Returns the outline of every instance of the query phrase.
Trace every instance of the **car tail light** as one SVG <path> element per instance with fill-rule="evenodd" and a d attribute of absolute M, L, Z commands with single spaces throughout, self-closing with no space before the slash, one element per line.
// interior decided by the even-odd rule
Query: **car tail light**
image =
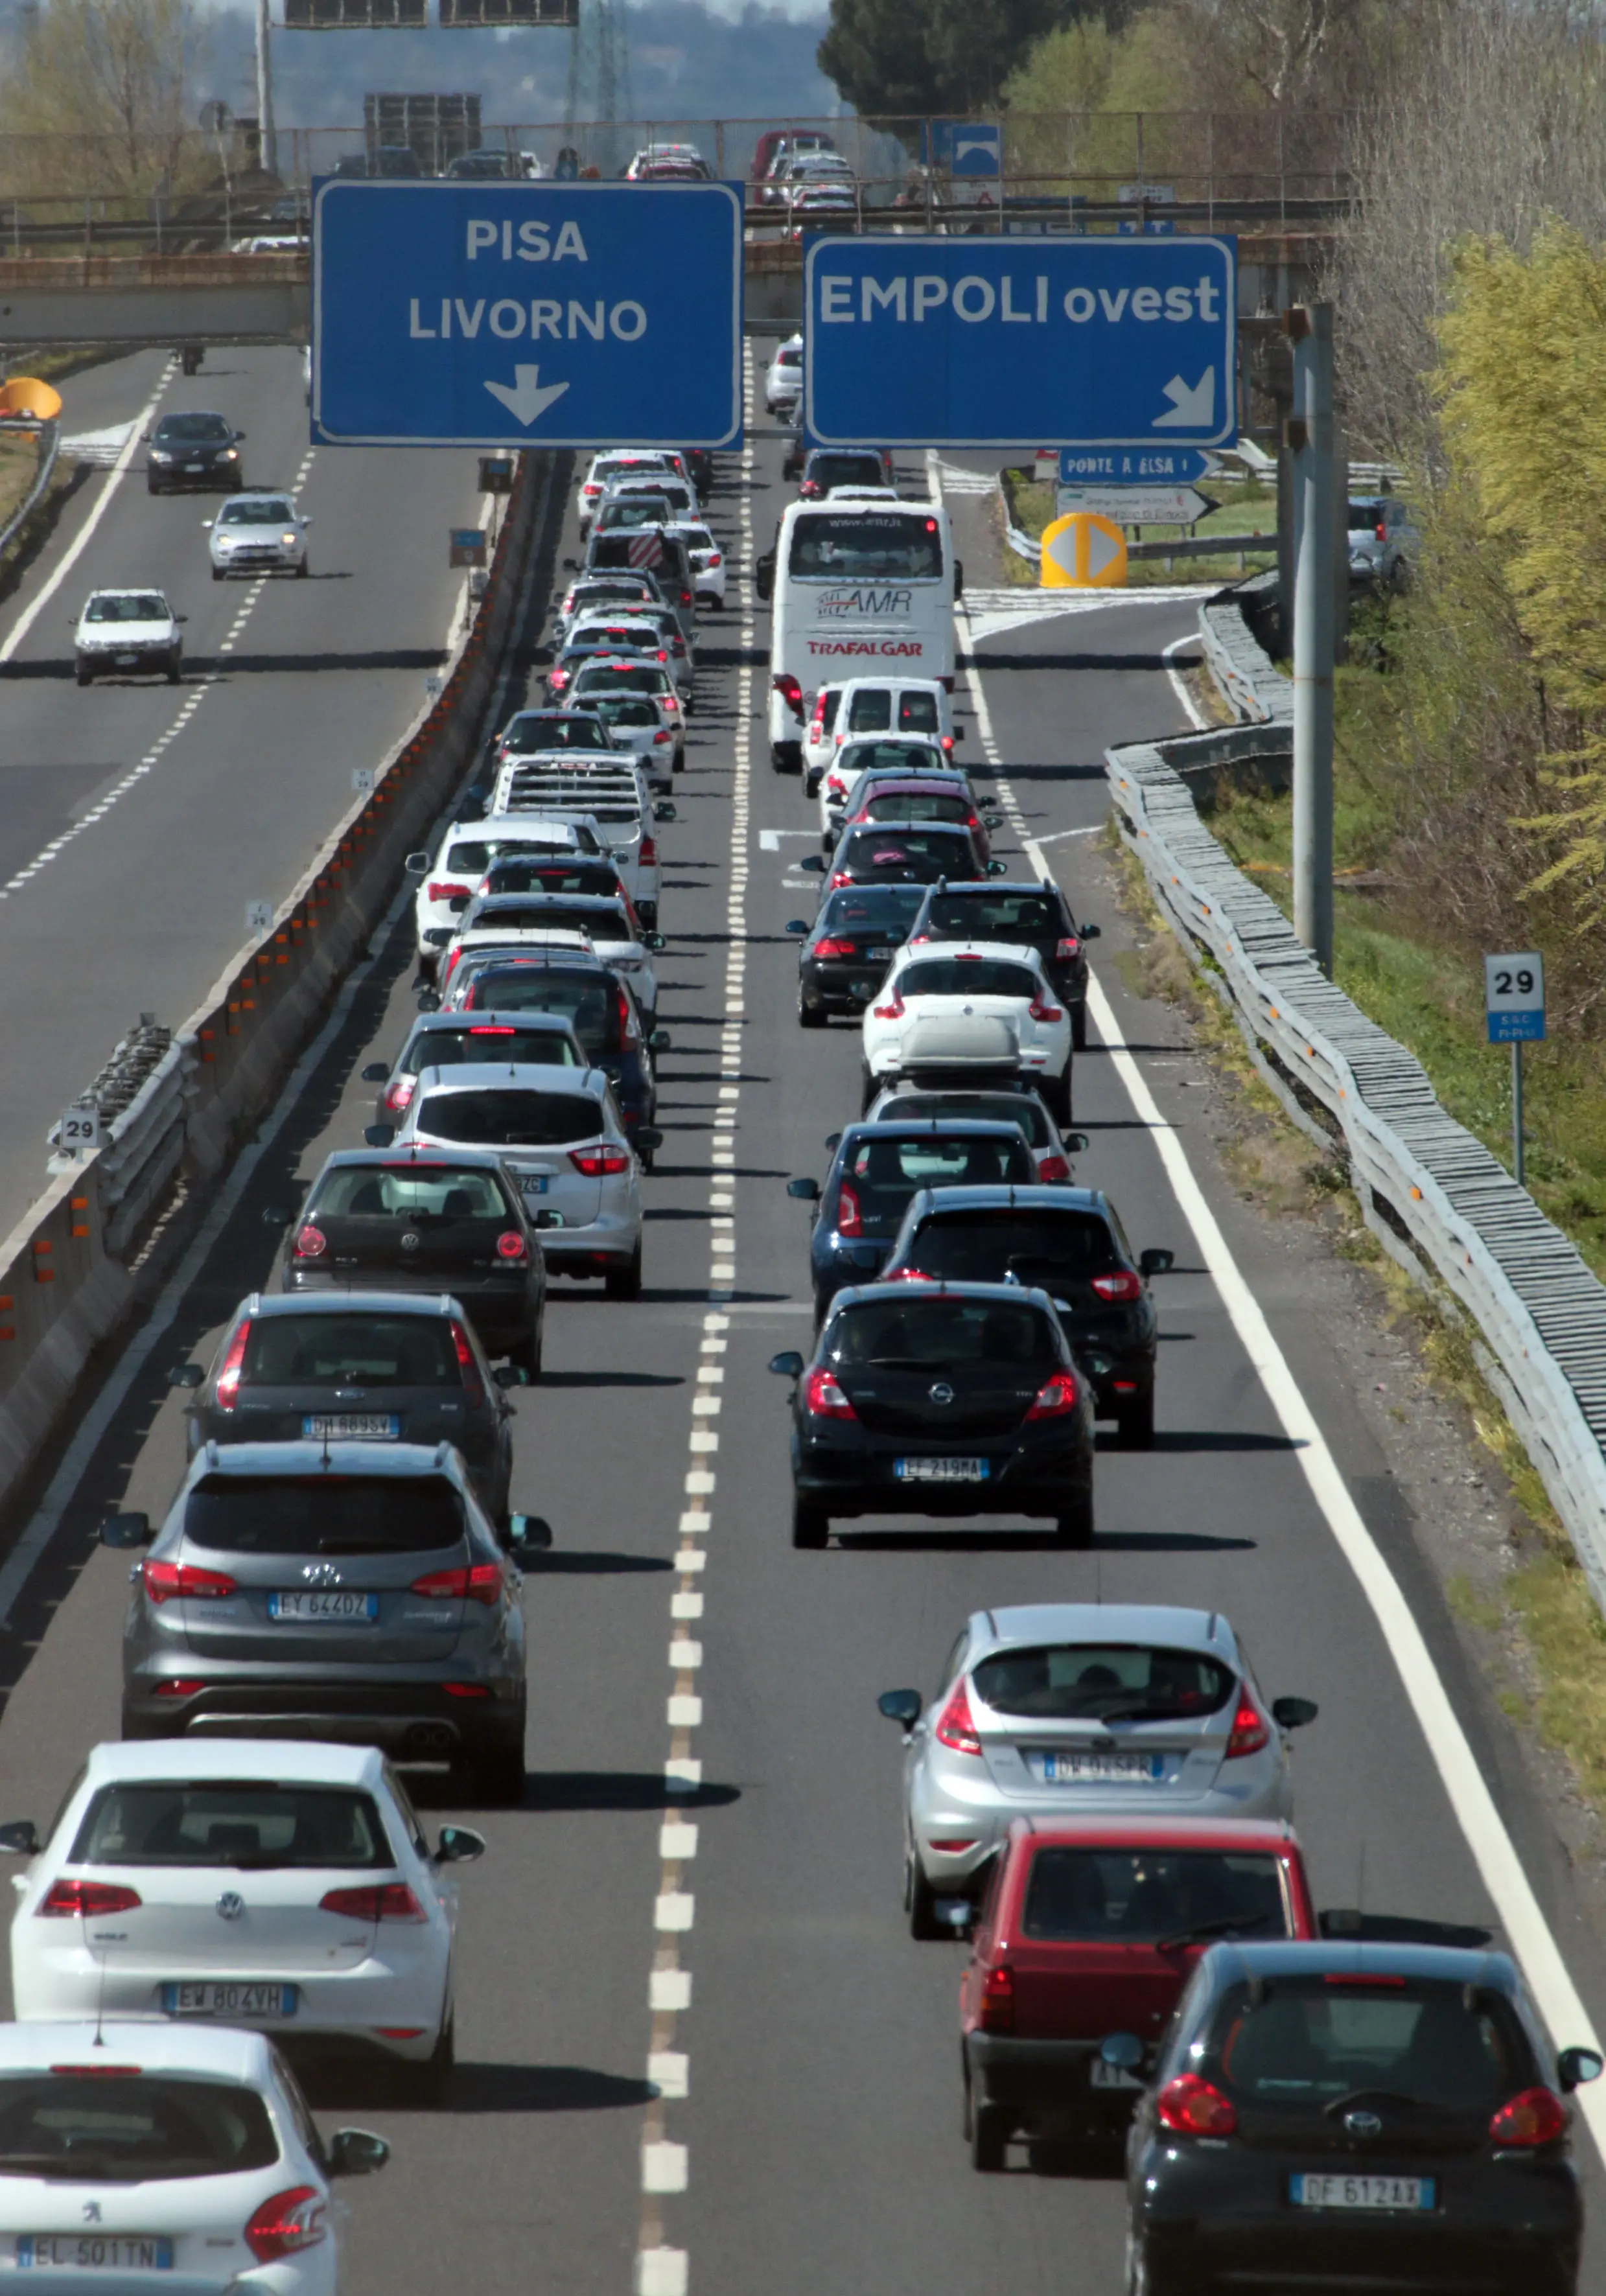
<path fill-rule="evenodd" d="M 315 1225 L 307 1222 L 298 1231 L 292 1256 L 299 1260 L 321 1258 L 328 1246 L 326 1237 Z M 220 1407 L 225 1410 L 233 1409 L 236 1397 L 240 1375 L 238 1365 L 234 1365 L 232 1374 L 227 1364 L 220 1374 L 217 1387 L 217 1398 Z M 230 1381 L 227 1388 L 224 1384 L 225 1378 Z M 387 1105 L 392 1104 L 387 1094 Z"/>
<path fill-rule="evenodd" d="M 528 1258 L 528 1248 L 524 1236 L 518 1231 L 509 1230 L 503 1233 L 496 1239 L 496 1250 L 500 1259 L 511 1262 L 523 1260 Z"/>
<path fill-rule="evenodd" d="M 800 483 L 800 498 L 812 499 L 820 496 L 822 490 L 818 483 L 811 480 L 805 480 Z"/>
<path fill-rule="evenodd" d="M 862 1210 L 856 1192 L 848 1183 L 843 1181 L 840 1189 L 835 1224 L 840 1234 L 858 1236 L 863 1231 Z"/>
<path fill-rule="evenodd" d="M 1069 1166 L 1066 1159 L 1056 1154 L 1049 1154 L 1040 1159 L 1037 1168 L 1037 1178 L 1040 1185 L 1069 1181 L 1071 1176 Z"/>
<path fill-rule="evenodd" d="M 852 941 L 828 937 L 816 943 L 812 954 L 817 959 L 850 958 L 856 955 L 856 944 Z"/>
<path fill-rule="evenodd" d="M 720 566 L 723 562 L 721 553 L 714 552 L 708 555 L 706 562 L 706 568 L 710 570 Z"/>
<path fill-rule="evenodd" d="M 881 1019 L 894 1020 L 903 1017 L 905 1008 L 900 991 L 895 988 L 888 1004 L 873 1006 L 873 1016 Z"/>
<path fill-rule="evenodd" d="M 144 2069 L 139 2065 L 102 2064 L 52 2064 L 48 2070 L 53 2077 L 74 2079 L 110 2079 L 139 2077 Z"/>
<path fill-rule="evenodd" d="M 1166 2084 L 1156 2100 L 1156 2114 L 1162 2126 L 1178 2133 L 1214 2136 L 1230 2136 L 1236 2129 L 1236 2108 L 1215 2087 L 1196 2074 L 1185 2071 Z"/>
<path fill-rule="evenodd" d="M 548 675 L 548 689 L 554 693 L 561 691 L 568 682 L 568 672 L 561 668 L 554 668 Z"/>
<path fill-rule="evenodd" d="M 1056 1024 L 1064 1020 L 1063 1009 L 1034 997 L 1028 1007 L 1028 1015 L 1036 1023 Z"/>
<path fill-rule="evenodd" d="M 1380 521 L 1374 527 L 1374 537 L 1381 542 L 1386 540 L 1386 530 L 1384 522 Z"/>
<path fill-rule="evenodd" d="M 883 1271 L 881 1280 L 888 1282 L 900 1281 L 920 1283 L 930 1282 L 934 1280 L 928 1273 L 914 1267 L 909 1267 Z"/>
<path fill-rule="evenodd" d="M 817 1366 L 807 1374 L 804 1390 L 804 1407 L 811 1415 L 846 1419 L 856 1419 L 856 1414 L 851 1402 L 831 1371 L 823 1366 Z"/>
<path fill-rule="evenodd" d="M 940 745 L 945 750 L 951 751 L 954 747 L 954 737 L 950 734 L 940 736 Z"/>
<path fill-rule="evenodd" d="M 594 1146 L 569 1151 L 569 1160 L 578 1172 L 588 1177 L 599 1177 L 619 1174 L 628 1170 L 631 1160 L 629 1151 L 607 1144 L 599 1144 Z"/>
<path fill-rule="evenodd" d="M 1012 1969 L 1005 1964 L 988 1970 L 984 1977 L 979 2005 L 979 2026 L 984 2032 L 1012 2033 L 1015 2026 L 1015 2005 Z"/>
<path fill-rule="evenodd" d="M 457 1361 L 464 1389 L 475 1402 L 482 1398 L 483 1386 L 479 1365 L 469 1335 L 462 1324 L 453 1319 L 451 1329 Z"/>
<path fill-rule="evenodd" d="M 490 1693 L 486 1686 L 479 1684 L 448 1681 L 440 1685 L 447 1694 L 463 1700 L 482 1700 L 488 1698 Z M 602 1255 L 594 1255 L 598 1259 L 603 1259 Z"/>
<path fill-rule="evenodd" d="M 258 2209 L 244 2227 L 243 2238 L 259 2263 L 268 2263 L 318 2243 L 325 2238 L 324 2202 L 317 2188 L 299 2185 L 273 2196 Z"/>
<path fill-rule="evenodd" d="M 148 1560 L 139 1566 L 143 1590 L 150 1602 L 158 1608 L 168 1599 L 222 1599 L 234 1595 L 239 1588 L 234 1577 L 193 1565 Z"/>
<path fill-rule="evenodd" d="M 773 682 L 774 689 L 791 710 L 800 718 L 803 714 L 801 685 L 797 676 L 788 674 L 774 676 Z"/>
<path fill-rule="evenodd" d="M 474 1024 L 466 1031 L 471 1037 L 510 1037 L 516 1034 L 516 1029 L 511 1024 Z"/>
<path fill-rule="evenodd" d="M 1495 2112 L 1489 2123 L 1488 2134 L 1491 2143 L 1505 2148 L 1534 2148 L 1555 2143 L 1566 2134 L 1569 2116 L 1561 2101 L 1546 2087 L 1536 2086 L 1510 2099 Z"/>
<path fill-rule="evenodd" d="M 1266 1722 L 1254 1704 L 1246 1697 L 1240 1698 L 1223 1759 L 1243 1757 L 1261 1751 L 1269 1742 L 1269 1732 Z"/>
<path fill-rule="evenodd" d="M 1075 1410 L 1077 1401 L 1077 1390 L 1074 1374 L 1063 1370 L 1053 1374 L 1040 1390 L 1027 1414 L 1028 1422 L 1062 1416 Z"/>
<path fill-rule="evenodd" d="M 652 742 L 654 746 L 669 744 L 673 738 L 668 729 L 660 729 L 652 735 Z"/>
<path fill-rule="evenodd" d="M 388 1088 L 384 1096 L 384 1106 L 392 1112 L 400 1114 L 407 1108 L 415 1090 L 416 1078 L 398 1076 Z M 312 1235 L 317 1237 L 316 1252 L 321 1253 L 324 1247 L 324 1240 L 317 1229 L 308 1227 L 300 1231 L 303 1236 Z M 300 1242 L 298 1238 L 298 1256 L 302 1256 Z"/>
<path fill-rule="evenodd" d="M 1092 1278 L 1092 1288 L 1103 1299 L 1110 1301 L 1130 1301 L 1137 1300 L 1142 1294 L 1142 1279 L 1131 1270 L 1120 1270 Z"/>
<path fill-rule="evenodd" d="M 657 652 L 655 658 L 660 663 L 665 663 L 669 657 L 667 651 L 661 649 Z M 684 647 L 680 650 L 684 652 Z"/>
<path fill-rule="evenodd" d="M 242 1375 L 243 1357 L 251 1324 L 249 1319 L 241 1324 L 230 1344 L 216 1382 L 216 1399 L 218 1407 L 226 1412 L 234 1409 Z M 317 1257 L 324 1248 L 324 1238 L 316 1228 L 304 1226 L 297 1238 L 296 1257 Z M 308 1238 L 315 1238 L 315 1243 L 308 1245 Z"/>
<path fill-rule="evenodd" d="M 209 1686 L 203 1678 L 168 1677 L 157 1683 L 152 1694 L 160 1697 L 189 1698 L 204 1691 Z"/>
<path fill-rule="evenodd" d="M 630 998 L 621 986 L 617 992 L 619 1026 L 622 1043 L 628 1045 L 639 1042 L 639 1031 L 634 1009 Z"/>
<path fill-rule="evenodd" d="M 94 1918 L 118 1914 L 140 1907 L 142 1901 L 138 1892 L 129 1888 L 91 1881 L 65 1878 L 56 1880 L 37 1909 L 37 1917 L 50 1918 L 86 1917 Z"/>
<path fill-rule="evenodd" d="M 430 1572 L 412 1582 L 410 1592 L 429 1600 L 468 1600 L 494 1609 L 503 1592 L 504 1581 L 501 1565 L 495 1563 L 483 1563 L 468 1566 L 458 1566 Z"/>
<path fill-rule="evenodd" d="M 319 1909 L 348 1918 L 373 1923 L 388 1920 L 421 1923 L 426 1920 L 425 1911 L 408 1885 L 399 1882 L 337 1888 L 325 1893 L 319 1902 Z"/>
<path fill-rule="evenodd" d="M 847 785 L 841 776 L 833 772 L 827 775 L 825 782 L 826 791 L 840 795 L 844 794 Z"/>
<path fill-rule="evenodd" d="M 1057 945 L 1056 955 L 1058 961 L 1071 961 L 1079 955 L 1081 945 L 1079 938 L 1073 935 L 1060 939 Z"/>
<path fill-rule="evenodd" d="M 955 1686 L 935 1726 L 934 1734 L 938 1742 L 952 1751 L 979 1758 L 983 1751 L 973 1721 L 963 1677 Z"/>
<path fill-rule="evenodd" d="M 432 902 L 441 902 L 458 898 L 471 898 L 471 889 L 465 885 L 447 881 L 429 881 L 426 884 L 426 898 Z"/>
<path fill-rule="evenodd" d="M 946 1855 L 963 1855 L 978 1847 L 975 1838 L 931 1838 L 928 1845 L 933 1851 Z"/>
<path fill-rule="evenodd" d="M 639 862 L 643 866 L 656 866 L 658 862 L 656 841 L 651 835 L 643 834 L 639 849 Z"/>

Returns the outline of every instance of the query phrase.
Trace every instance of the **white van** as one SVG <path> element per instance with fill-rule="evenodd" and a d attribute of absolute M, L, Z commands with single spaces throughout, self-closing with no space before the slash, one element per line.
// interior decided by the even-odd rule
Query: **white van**
<path fill-rule="evenodd" d="M 783 514 L 774 551 L 757 562 L 756 584 L 759 596 L 772 601 L 772 655 L 768 721 L 772 766 L 777 770 L 801 770 L 803 738 L 813 694 L 819 685 L 881 670 L 915 680 L 937 680 L 951 693 L 955 668 L 955 601 L 963 592 L 963 570 L 955 559 L 947 512 L 938 504 L 843 504 L 828 501 L 793 503 Z"/>

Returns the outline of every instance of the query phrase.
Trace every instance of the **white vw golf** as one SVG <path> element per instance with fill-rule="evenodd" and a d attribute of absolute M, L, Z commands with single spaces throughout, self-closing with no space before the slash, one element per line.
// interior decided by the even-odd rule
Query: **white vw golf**
<path fill-rule="evenodd" d="M 880 990 L 863 1013 L 864 1105 L 897 1079 L 940 1073 L 948 1082 L 963 1074 L 1010 1070 L 1030 1078 L 1059 1121 L 1070 1119 L 1072 1031 L 1069 1015 L 1044 976 L 1037 952 L 1028 947 L 984 941 L 905 944 L 897 951 Z"/>
<path fill-rule="evenodd" d="M 0 2025 L 0 2282 L 43 2282 L 70 2296 L 124 2296 L 146 2285 L 169 2295 L 338 2296 L 347 2211 L 331 2194 L 332 2179 L 382 2168 L 389 2151 L 382 2138 L 359 2129 L 340 2129 L 324 2145 L 290 2070 L 264 2035 L 244 2031 L 90 2022 Z"/>
<path fill-rule="evenodd" d="M 0 1826 L 0 1852 L 28 1855 L 10 1939 L 15 2013 L 22 2021 L 94 2017 L 256 2026 L 310 2054 L 386 2057 L 421 2100 L 437 2099 L 450 2075 L 454 2046 L 452 1949 L 458 1894 L 448 1868 L 484 1852 L 479 1834 L 448 1825 L 432 1854 L 401 1784 L 375 1749 L 240 1738 L 104 1743 L 94 1749 L 46 1842 L 28 1820 Z"/>

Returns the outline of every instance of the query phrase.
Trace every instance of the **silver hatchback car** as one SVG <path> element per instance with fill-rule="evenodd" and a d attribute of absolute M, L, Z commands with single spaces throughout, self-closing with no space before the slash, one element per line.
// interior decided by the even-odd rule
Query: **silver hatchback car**
<path fill-rule="evenodd" d="M 299 513 L 291 496 L 283 493 L 241 493 L 221 507 L 215 519 L 201 521 L 209 535 L 213 581 L 222 581 L 227 575 L 286 572 L 306 578 L 309 571 L 307 534 L 312 520 Z"/>
<path fill-rule="evenodd" d="M 1293 1788 L 1286 1734 L 1315 1719 L 1316 1705 L 1300 1697 L 1266 1702 L 1224 1615 L 1170 1606 L 1055 1603 L 985 1611 L 971 1616 L 951 1651 L 930 1703 L 914 1688 L 883 1693 L 879 1710 L 905 1730 L 905 1906 L 916 1939 L 951 1933 L 938 1901 L 975 1902 L 1012 1820 L 1145 1816 L 1284 1819 L 1291 1815 Z"/>
<path fill-rule="evenodd" d="M 516 1800 L 523 1791 L 527 1646 L 518 1564 L 551 1541 L 545 1523 L 513 1516 L 505 1550 L 473 1494 L 461 1455 L 452 1446 L 305 1440 L 201 1447 L 166 1520 L 154 1535 L 144 1514 L 113 1514 L 101 1532 L 107 1546 L 149 1549 L 135 1567 L 125 1628 L 122 1736 L 283 1736 L 379 1745 L 397 1758 L 456 1765 L 488 1799 Z"/>

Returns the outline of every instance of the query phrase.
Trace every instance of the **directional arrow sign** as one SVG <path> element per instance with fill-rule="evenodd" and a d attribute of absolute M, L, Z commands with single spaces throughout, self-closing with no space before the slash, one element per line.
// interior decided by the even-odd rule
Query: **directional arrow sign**
<path fill-rule="evenodd" d="M 1078 511 L 1094 512 L 1117 522 L 1127 524 L 1153 523 L 1189 525 L 1217 505 L 1189 487 L 1076 486 L 1061 487 L 1057 491 L 1057 509 L 1061 515 Z"/>
<path fill-rule="evenodd" d="M 1060 484 L 1066 486 L 1083 484 L 1113 487 L 1179 486 L 1192 483 L 1209 475 L 1217 465 L 1217 457 L 1200 449 L 1167 444 L 1139 449 L 1116 451 L 1064 448 L 1060 452 Z"/>
<path fill-rule="evenodd" d="M 1209 447 L 1235 437 L 1235 242 L 1213 236 L 986 238 L 923 236 L 815 237 L 805 257 L 806 400 L 810 433 L 823 443 L 976 448 L 1034 447 L 1040 438 L 1056 438 L 1069 447 Z"/>
<path fill-rule="evenodd" d="M 741 443 L 742 210 L 741 189 L 720 184 L 451 183 L 335 178 L 317 186 L 313 202 L 313 439 L 323 443 L 578 447 L 625 444 L 721 447 Z"/>

